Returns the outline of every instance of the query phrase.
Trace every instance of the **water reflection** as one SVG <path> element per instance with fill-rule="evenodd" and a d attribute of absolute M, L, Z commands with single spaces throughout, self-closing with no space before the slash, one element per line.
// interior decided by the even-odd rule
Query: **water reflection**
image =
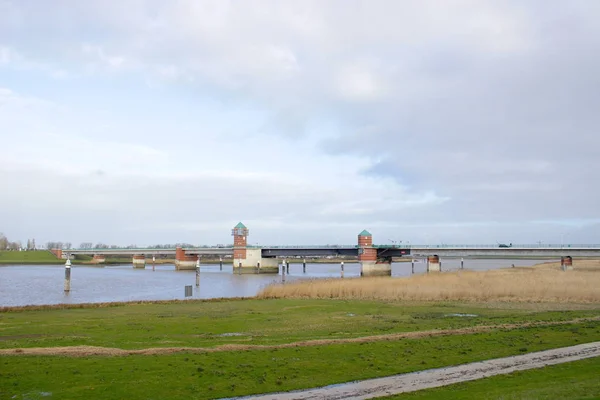
<path fill-rule="evenodd" d="M 281 282 L 281 275 L 232 274 L 232 265 L 224 265 L 222 270 L 216 265 L 202 265 L 201 270 L 200 287 L 195 287 L 195 271 L 176 271 L 174 265 L 157 265 L 154 272 L 149 264 L 145 269 L 133 269 L 131 265 L 125 265 L 101 267 L 95 266 L 72 266 L 71 292 L 66 295 L 63 290 L 64 274 L 64 266 L 4 266 L 0 267 L 0 306 L 15 306 L 19 305 L 151 300 L 184 299 L 184 286 L 193 285 L 193 298 L 245 297 L 254 296 L 267 285 Z M 302 279 L 316 279 L 340 276 L 340 264 L 307 264 L 304 274 L 302 264 L 290 264 L 290 271 L 286 278 L 287 282 Z M 544 261 L 532 260 L 465 259 L 465 269 L 482 270 L 509 267 L 513 264 L 527 267 Z M 392 268 L 392 277 L 410 276 L 412 263 L 393 263 Z M 344 277 L 349 278 L 360 276 L 360 263 L 346 263 L 344 267 Z M 442 259 L 442 270 L 454 270 L 460 268 L 460 259 Z M 426 262 L 417 262 L 415 266 L 415 273 L 424 273 L 426 269 Z"/>

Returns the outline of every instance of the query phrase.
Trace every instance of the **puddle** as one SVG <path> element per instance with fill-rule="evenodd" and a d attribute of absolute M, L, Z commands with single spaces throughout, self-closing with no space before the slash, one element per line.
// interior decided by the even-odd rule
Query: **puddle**
<path fill-rule="evenodd" d="M 457 313 L 456 313 L 451 313 L 453 314 L 447 314 L 444 316 L 449 317 L 478 317 L 478 315 L 476 314 Z"/>

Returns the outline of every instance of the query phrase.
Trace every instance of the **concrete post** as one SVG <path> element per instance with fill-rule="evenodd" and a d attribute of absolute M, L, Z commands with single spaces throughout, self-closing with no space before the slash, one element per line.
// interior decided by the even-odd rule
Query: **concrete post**
<path fill-rule="evenodd" d="M 286 262 L 284 259 L 282 262 L 282 268 L 281 266 L 282 272 L 282 283 L 285 283 L 285 277 L 286 273 L 285 268 Z"/>
<path fill-rule="evenodd" d="M 414 274 L 414 258 L 412 258 L 411 261 L 411 274 Z"/>
<path fill-rule="evenodd" d="M 464 259 L 465 258 L 461 257 L 461 264 L 460 268 L 463 269 L 464 269 Z"/>
<path fill-rule="evenodd" d="M 341 261 L 341 278 L 344 278 L 344 263 L 345 262 Z"/>
<path fill-rule="evenodd" d="M 67 260 L 65 264 L 65 272 L 64 291 L 66 292 L 70 292 L 71 282 L 71 263 L 69 258 L 67 258 Z"/>
<path fill-rule="evenodd" d="M 223 260 L 221 255 L 219 259 L 220 271 L 222 271 L 223 265 Z"/>
<path fill-rule="evenodd" d="M 152 260 L 152 270 L 155 271 L 155 262 L 156 260 L 155 255 L 153 255 Z"/>
<path fill-rule="evenodd" d="M 306 259 L 303 259 L 303 272 L 305 275 L 306 271 Z"/>
<path fill-rule="evenodd" d="M 198 287 L 200 284 L 200 256 L 198 256 L 198 259 L 196 265 L 196 286 Z"/>

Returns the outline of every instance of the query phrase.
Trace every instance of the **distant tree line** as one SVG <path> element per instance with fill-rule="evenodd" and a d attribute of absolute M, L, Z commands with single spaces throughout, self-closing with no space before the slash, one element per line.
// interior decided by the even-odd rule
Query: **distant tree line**
<path fill-rule="evenodd" d="M 158 244 L 147 246 L 139 246 L 136 244 L 131 244 L 126 246 L 110 245 L 101 242 L 94 244 L 91 242 L 82 242 L 79 246 L 80 249 L 84 249 L 88 250 L 95 249 L 119 249 L 117 248 L 131 249 L 140 248 L 140 247 L 152 249 L 170 249 L 178 247 L 199 247 L 192 244 L 186 243 L 164 244 Z M 199 246 L 202 247 L 210 247 L 208 246 Z"/>
<path fill-rule="evenodd" d="M 46 243 L 46 249 L 50 250 L 53 249 L 58 249 L 67 250 L 72 248 L 72 246 L 71 242 L 54 241 L 50 241 Z"/>
<path fill-rule="evenodd" d="M 18 240 L 16 241 L 11 241 L 2 233 L 0 233 L 0 251 L 4 251 L 9 250 L 13 251 L 26 250 L 37 250 L 35 239 L 28 239 L 26 247 L 23 247 L 22 242 Z"/>
<path fill-rule="evenodd" d="M 172 249 L 178 247 L 188 248 L 197 247 L 210 247 L 212 246 L 205 245 L 199 246 L 188 243 L 158 244 L 147 246 L 139 246 L 135 244 L 131 244 L 127 246 L 110 245 L 100 242 L 95 244 L 91 242 L 82 242 L 79 246 L 80 249 L 92 250 L 93 249 L 117 249 L 121 248 L 130 249 L 138 248 L 142 247 L 152 249 Z M 4 234 L 0 233 L 0 251 L 5 250 L 36 250 L 37 248 L 35 239 L 28 239 L 26 247 L 23 246 L 21 241 L 15 241 L 11 242 Z M 47 250 L 58 249 L 67 250 L 72 249 L 72 242 L 52 241 L 48 241 L 45 245 Z M 217 247 L 224 247 L 224 245 L 217 245 Z"/>

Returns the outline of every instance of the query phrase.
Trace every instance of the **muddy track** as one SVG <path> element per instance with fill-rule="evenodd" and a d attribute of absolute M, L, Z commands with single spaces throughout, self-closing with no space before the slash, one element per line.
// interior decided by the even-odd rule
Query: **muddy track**
<path fill-rule="evenodd" d="M 237 399 L 251 400 L 308 400 L 369 399 L 432 388 L 504 374 L 585 359 L 600 356 L 600 342 L 594 342 L 575 346 L 549 350 L 516 356 L 495 359 L 456 366 L 428 370 L 382 378 L 373 379 L 301 391 L 242 397 Z"/>
<path fill-rule="evenodd" d="M 213 347 L 163 347 L 129 350 L 125 349 L 91 346 L 45 347 L 0 349 L 0 355 L 10 355 L 14 356 L 25 355 L 66 356 L 76 357 L 99 356 L 159 355 L 178 353 L 201 353 L 233 351 L 266 350 L 338 344 L 379 342 L 384 341 L 395 341 L 403 339 L 415 339 L 427 337 L 474 334 L 496 330 L 507 330 L 534 327 L 565 325 L 584 322 L 600 321 L 600 316 L 589 318 L 581 318 L 565 321 L 541 322 L 532 322 L 516 324 L 487 325 L 455 329 L 406 332 L 392 334 L 339 339 L 329 339 L 309 340 L 283 344 L 271 345 L 227 344 Z"/>

